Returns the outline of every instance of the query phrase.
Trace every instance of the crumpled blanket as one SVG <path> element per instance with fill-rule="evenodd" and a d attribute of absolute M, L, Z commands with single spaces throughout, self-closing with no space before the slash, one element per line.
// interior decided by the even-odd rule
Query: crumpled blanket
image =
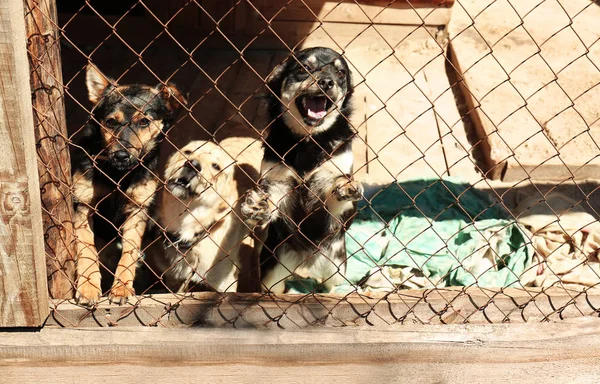
<path fill-rule="evenodd" d="M 453 179 L 414 180 L 388 186 L 378 192 L 370 201 L 359 204 L 359 213 L 346 234 L 346 246 L 349 259 L 347 277 L 350 285 L 354 284 L 366 291 L 388 290 L 396 288 L 428 288 L 454 286 L 504 287 L 519 283 L 520 277 L 532 260 L 533 253 L 526 235 L 500 204 L 493 204 L 486 194 L 465 183 Z M 340 291 L 349 288 L 341 286 Z"/>
<path fill-rule="evenodd" d="M 492 203 L 486 194 L 465 183 L 452 179 L 428 179 L 407 181 L 382 187 L 374 193 L 373 197 L 359 203 L 358 213 L 346 234 L 346 248 L 348 259 L 346 276 L 347 282 L 335 288 L 333 292 L 342 293 L 353 291 L 388 291 L 399 288 L 413 289 L 452 286 L 504 287 L 518 284 L 523 273 L 531 263 L 534 251 L 520 226 L 508 214 L 501 205 Z M 305 279 L 286 283 L 290 292 L 306 292 L 319 287 L 308 284 Z"/>
<path fill-rule="evenodd" d="M 579 201 L 556 192 L 552 192 L 544 199 L 539 196 L 531 196 L 521 201 L 513 212 L 519 221 L 529 232 L 529 236 L 536 251 L 533 261 L 534 267 L 521 278 L 522 285 L 529 286 L 549 287 L 558 283 L 588 286 L 594 286 L 600 283 L 600 262 L 598 258 L 598 250 L 600 246 L 600 224 L 593 215 L 587 212 Z"/>

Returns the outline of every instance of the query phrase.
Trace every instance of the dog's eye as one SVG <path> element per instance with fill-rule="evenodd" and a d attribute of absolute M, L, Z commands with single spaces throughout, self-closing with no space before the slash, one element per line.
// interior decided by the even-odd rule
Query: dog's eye
<path fill-rule="evenodd" d="M 343 78 L 346 77 L 346 71 L 342 69 L 337 72 L 337 74 L 339 78 Z"/>
<path fill-rule="evenodd" d="M 113 118 L 108 118 L 110 119 L 105 120 L 104 125 L 110 128 L 114 128 L 118 126 L 118 124 L 119 124 L 117 120 Z"/>
<path fill-rule="evenodd" d="M 217 170 L 215 171 L 220 171 L 221 169 L 219 165 L 215 163 L 212 164 L 213 169 Z"/>
<path fill-rule="evenodd" d="M 184 149 L 183 154 L 187 156 L 187 155 L 191 155 L 192 151 L 190 150 L 185 150 Z"/>
<path fill-rule="evenodd" d="M 142 127 L 145 127 L 149 125 L 150 124 L 150 120 L 146 118 L 143 118 L 139 120 L 138 125 Z"/>
<path fill-rule="evenodd" d="M 316 68 L 313 66 L 307 63 L 303 63 L 305 64 L 301 64 L 302 68 L 308 73 L 314 73 L 319 68 Z"/>

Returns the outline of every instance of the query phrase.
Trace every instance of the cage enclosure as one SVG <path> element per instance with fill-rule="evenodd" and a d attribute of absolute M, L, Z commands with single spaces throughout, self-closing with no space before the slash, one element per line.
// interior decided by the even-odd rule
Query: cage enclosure
<path fill-rule="evenodd" d="M 129 0 L 120 2 L 29 0 L 24 1 L 35 145 L 24 144 L 23 153 L 36 149 L 43 228 L 30 236 L 44 238 L 45 252 L 36 249 L 36 293 L 45 298 L 40 260 L 45 253 L 50 313 L 46 326 L 187 325 L 280 327 L 462 323 L 539 322 L 595 314 L 600 297 L 595 290 L 600 281 L 597 165 L 600 151 L 595 138 L 600 119 L 596 98 L 600 81 L 599 30 L 595 27 L 600 11 L 595 1 L 534 1 L 416 0 L 412 1 L 234 0 Z M 265 151 L 276 151 L 268 138 L 282 120 L 292 127 L 301 103 L 308 113 L 334 116 L 351 131 L 353 165 L 348 173 L 336 160 L 336 149 L 324 150 L 317 133 L 298 134 L 273 167 L 296 184 L 276 199 L 270 195 L 273 214 L 292 227 L 292 237 L 310 245 L 310 255 L 295 263 L 281 261 L 291 243 L 272 244 L 273 229 L 259 230 L 242 217 L 241 205 L 248 204 L 248 191 L 272 181 Z M 352 113 L 346 113 L 329 96 L 285 103 L 283 89 L 293 81 L 290 76 L 272 90 L 271 81 L 281 63 L 303 64 L 305 81 L 316 83 L 331 61 L 311 68 L 296 52 L 311 47 L 331 47 L 347 64 L 349 87 L 338 100 L 351 97 Z M 308 158 L 309 152 L 295 154 L 295 148 L 319 148 L 328 172 L 361 184 L 364 190 L 351 217 L 336 217 L 331 201 L 345 184 L 328 187 L 326 196 L 317 196 L 309 181 L 312 168 L 302 175 L 288 165 L 292 156 Z M 331 246 L 306 233 L 326 224 L 312 217 L 318 211 L 338 227 L 345 242 L 342 262 L 333 261 Z M 304 218 L 299 221 L 285 215 L 283 200 L 302 189 Z M 265 286 L 265 251 L 286 272 L 274 285 Z M 116 145 L 134 165 L 119 174 L 106 170 L 118 151 L 109 146 Z M 81 140 L 96 126 L 106 143 Z M 196 231 L 186 246 L 181 233 L 188 220 Z M 313 264 L 326 263 L 332 275 L 314 275 Z M 3 216 L 17 226 L 13 205 L 4 205 Z M 37 200 L 36 185 L 15 183 Z M 103 100 L 118 96 L 124 99 L 112 111 Z M 26 217 L 38 220 L 33 201 Z M 134 105 L 145 93 L 152 95 L 142 106 Z M 36 306 L 48 308 L 43 299 L 32 299 Z M 210 205 L 201 201 L 212 193 L 216 198 Z M 125 146 L 122 137 L 128 129 L 133 131 Z M 158 102 L 162 115 L 147 108 Z M 161 154 L 143 150 L 154 144 Z M 273 103 L 284 108 L 273 116 Z M 162 134 L 150 130 L 160 122 Z M 36 166 L 28 164 L 29 179 Z M 43 308 L 34 323 L 45 317 Z"/>

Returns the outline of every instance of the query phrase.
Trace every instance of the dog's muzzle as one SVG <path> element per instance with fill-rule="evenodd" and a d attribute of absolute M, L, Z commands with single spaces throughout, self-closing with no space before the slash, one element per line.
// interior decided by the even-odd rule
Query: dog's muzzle
<path fill-rule="evenodd" d="M 321 92 L 316 93 L 306 93 L 297 97 L 296 102 L 297 107 L 305 121 L 309 125 L 316 126 L 320 124 L 327 115 L 334 107 L 334 101 L 337 101 L 338 96 L 336 92 L 327 92 L 327 96 Z"/>
<path fill-rule="evenodd" d="M 132 155 L 126 150 L 121 150 L 110 153 L 108 157 L 113 167 L 121 171 L 130 169 L 136 162 Z"/>
<path fill-rule="evenodd" d="M 296 105 L 302 116 L 307 124 L 313 126 L 318 126 L 332 109 L 335 107 L 335 102 L 339 101 L 340 90 L 336 85 L 333 79 L 326 77 L 317 78 L 315 83 L 296 98 Z"/>
<path fill-rule="evenodd" d="M 192 161 L 187 161 L 175 179 L 170 180 L 167 184 L 167 189 L 175 196 L 183 198 L 187 198 L 187 197 L 194 192 L 191 189 L 191 181 L 198 175 L 201 170 L 201 166 L 199 162 L 195 160 L 190 160 Z"/>

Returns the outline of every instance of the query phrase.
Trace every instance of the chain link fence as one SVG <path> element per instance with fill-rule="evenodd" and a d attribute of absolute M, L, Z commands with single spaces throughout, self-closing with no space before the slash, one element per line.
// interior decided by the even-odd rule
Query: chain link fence
<path fill-rule="evenodd" d="M 600 281 L 596 170 L 599 152 L 595 129 L 599 127 L 600 35 L 597 25 L 600 7 L 591 0 L 474 1 L 316 1 L 312 0 L 178 1 L 129 0 L 115 4 L 89 0 L 60 3 L 25 1 L 38 150 L 53 323 L 61 326 L 168 325 L 180 324 L 293 327 L 316 325 L 546 321 L 597 313 L 594 289 Z M 334 49 L 304 51 L 314 46 Z"/>

